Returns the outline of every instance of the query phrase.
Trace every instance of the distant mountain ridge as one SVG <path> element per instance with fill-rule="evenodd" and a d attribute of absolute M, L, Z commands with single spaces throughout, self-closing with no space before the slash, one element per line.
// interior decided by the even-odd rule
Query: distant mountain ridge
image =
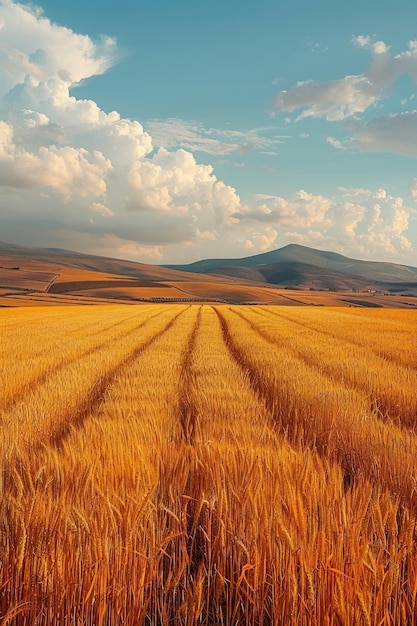
<path fill-rule="evenodd" d="M 213 274 L 291 287 L 308 287 L 330 289 L 357 289 L 374 287 L 390 291 L 401 291 L 408 288 L 417 291 L 417 267 L 385 262 L 367 261 L 353 259 L 334 252 L 323 251 L 296 244 L 290 244 L 282 248 L 252 256 L 235 259 L 208 259 L 185 265 L 165 265 L 166 268 L 203 274 Z"/>
<path fill-rule="evenodd" d="M 417 296 L 417 267 L 385 262 L 366 261 L 353 259 L 334 252 L 323 251 L 296 244 L 290 244 L 282 248 L 268 252 L 236 259 L 207 259 L 186 265 L 154 265 L 88 254 L 57 248 L 44 248 L 0 242 L 0 273 L 17 267 L 60 274 L 68 272 L 68 268 L 105 274 L 121 279 L 146 281 L 150 285 L 162 281 L 211 283 L 215 282 L 242 287 L 272 287 L 291 289 L 345 291 L 380 291 L 392 294 L 412 295 Z M 7 285 L 13 279 L 9 275 Z"/>

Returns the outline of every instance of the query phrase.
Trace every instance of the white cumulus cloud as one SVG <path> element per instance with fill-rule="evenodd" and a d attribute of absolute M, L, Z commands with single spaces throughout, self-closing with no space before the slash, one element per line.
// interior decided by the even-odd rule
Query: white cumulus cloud
<path fill-rule="evenodd" d="M 320 223 L 324 226 L 329 226 L 328 217 L 328 212 L 332 205 L 332 200 L 319 195 L 310 194 L 304 190 L 300 190 L 294 194 L 288 199 L 277 196 L 260 195 L 256 196 L 250 206 L 243 207 L 241 211 L 235 214 L 236 219 L 246 222 L 251 221 L 273 224 L 283 227 L 290 226 L 295 229 L 299 228 L 302 229 L 310 227 L 314 224 Z"/>
<path fill-rule="evenodd" d="M 13 237 L 18 220 L 34 233 L 32 239 L 41 245 L 50 245 L 49 237 L 66 237 L 68 243 L 98 249 L 113 243 L 118 254 L 122 249 L 135 256 L 151 245 L 152 255 L 160 255 L 160 245 L 214 240 L 216 227 L 230 228 L 234 221 L 231 216 L 241 207 L 237 191 L 215 177 L 212 166 L 199 164 L 191 152 L 174 144 L 155 151 L 151 136 L 137 120 L 123 119 L 117 111 L 104 112 L 94 100 L 76 98 L 71 91 L 79 82 L 106 72 L 119 58 L 117 43 L 113 38 L 104 36 L 97 41 L 51 22 L 39 8 L 6 0 L 0 0 L 0 192 L 0 214 L 3 218 L 2 235 Z M 198 149 L 198 134 L 203 135 L 200 146 L 215 153 L 227 152 L 226 144 L 239 151 L 249 149 L 249 141 L 262 148 L 271 144 L 257 132 L 229 131 L 218 139 L 213 128 L 194 132 L 184 124 L 182 143 L 189 140 L 190 148 Z M 125 248 L 119 243 L 126 240 Z"/>
<path fill-rule="evenodd" d="M 279 232 L 284 232 L 287 240 L 323 247 L 336 248 L 349 255 L 378 258 L 384 258 L 388 255 L 400 257 L 412 247 L 407 235 L 410 225 L 410 220 L 415 211 L 406 205 L 403 198 L 391 195 L 384 189 L 340 188 L 341 197 L 326 197 L 312 194 L 302 190 L 292 195 L 289 199 L 264 195 L 257 196 L 255 204 L 244 207 L 236 217 L 244 224 L 258 225 L 265 224 Z M 410 188 L 410 195 L 417 194 L 417 182 L 413 182 Z M 248 238 L 246 246 L 252 248 L 251 244 L 252 238 Z"/>
<path fill-rule="evenodd" d="M 278 92 L 273 99 L 279 110 L 291 112 L 297 110 L 301 110 L 298 116 L 298 120 L 308 117 L 323 117 L 329 121 L 339 121 L 364 112 L 385 97 L 395 81 L 399 76 L 408 74 L 417 82 L 417 45 L 415 41 L 409 42 L 407 50 L 395 56 L 389 54 L 390 48 L 384 41 L 377 41 L 373 43 L 369 35 L 361 35 L 353 37 L 353 41 L 356 46 L 370 49 L 372 53 L 372 59 L 367 69 L 363 74 L 355 75 L 348 75 L 342 78 L 328 81 L 318 82 L 311 80 L 299 82 L 290 89 Z"/>
<path fill-rule="evenodd" d="M 29 152 L 21 146 L 15 144 L 13 138 L 13 128 L 6 123 L 0 121 L 0 185 L 17 188 L 24 187 L 49 187 L 66 196 L 78 195 L 84 197 L 90 194 L 100 197 L 106 193 L 106 185 L 105 180 L 112 168 L 111 162 L 99 151 L 89 152 L 82 148 L 75 148 L 71 146 L 40 146 L 36 152 Z"/>
<path fill-rule="evenodd" d="M 280 91 L 274 98 L 274 102 L 281 110 L 291 112 L 298 109 L 304 109 L 298 116 L 297 120 L 309 117 L 324 117 L 330 121 L 342 120 L 355 114 L 363 112 L 377 101 L 381 94 L 380 88 L 376 86 L 365 76 L 348 76 L 338 80 L 318 83 L 311 80 L 297 83 L 290 91 Z"/>
<path fill-rule="evenodd" d="M 5 0 L 0 0 L 0 226 L 2 239 L 37 245 L 66 247 L 110 255 L 157 262 L 226 254 L 239 257 L 248 248 L 254 253 L 293 241 L 341 247 L 344 243 L 347 252 L 363 251 L 367 254 L 405 250 L 409 244 L 407 237 L 412 211 L 401 198 L 390 196 L 387 190 L 343 190 L 341 199 L 302 189 L 287 196 L 279 192 L 280 180 L 276 180 L 276 194 L 259 194 L 242 201 L 236 189 L 216 176 L 213 166 L 199 162 L 194 153 L 219 156 L 236 153 L 242 156 L 254 151 L 270 156 L 291 137 L 280 133 L 278 127 L 262 127 L 244 130 L 210 128 L 199 122 L 174 119 L 144 121 L 125 119 L 116 111 L 104 112 L 95 100 L 76 98 L 76 86 L 91 77 L 103 74 L 120 59 L 116 40 L 105 36 L 96 41 L 50 21 L 38 7 Z M 299 117 L 325 117 L 330 120 L 349 120 L 350 137 L 342 141 L 329 136 L 327 141 L 337 148 L 388 149 L 415 155 L 415 112 L 367 123 L 351 119 L 377 103 L 396 76 L 406 72 L 417 80 L 417 44 L 411 41 L 406 52 L 392 57 L 386 44 L 358 37 L 355 44 L 372 52 L 372 63 L 365 74 L 322 83 L 306 81 L 276 95 L 276 104 L 286 111 L 297 111 Z M 417 182 L 413 180 L 408 191 L 411 199 L 417 199 Z"/>

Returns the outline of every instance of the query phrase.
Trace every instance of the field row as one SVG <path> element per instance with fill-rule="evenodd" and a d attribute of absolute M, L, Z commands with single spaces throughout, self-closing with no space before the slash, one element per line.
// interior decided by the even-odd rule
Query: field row
<path fill-rule="evenodd" d="M 32 309 L 0 312 L 1 342 L 0 449 L 1 453 L 0 624 L 27 625 L 215 625 L 417 624 L 416 484 L 417 478 L 415 315 L 407 312 L 192 305 L 148 305 L 135 307 Z"/>

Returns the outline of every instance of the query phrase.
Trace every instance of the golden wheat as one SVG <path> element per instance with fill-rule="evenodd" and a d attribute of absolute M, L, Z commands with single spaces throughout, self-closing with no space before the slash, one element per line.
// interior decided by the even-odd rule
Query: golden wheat
<path fill-rule="evenodd" d="M 252 624 L 256 626 L 367 624 L 417 624 L 416 438 L 413 433 L 415 366 L 415 316 L 408 312 L 313 309 L 149 305 L 137 307 L 110 306 L 0 312 L 2 380 L 0 443 L 2 470 L 0 477 L 0 625 L 179 626 Z"/>

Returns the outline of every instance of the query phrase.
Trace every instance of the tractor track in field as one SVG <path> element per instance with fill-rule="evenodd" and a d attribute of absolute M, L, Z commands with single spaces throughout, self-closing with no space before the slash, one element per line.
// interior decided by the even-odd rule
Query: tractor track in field
<path fill-rule="evenodd" d="M 70 329 L 66 329 L 66 335 L 71 336 L 73 335 L 78 336 L 80 332 L 84 332 L 89 329 L 91 329 L 89 336 L 93 336 L 101 334 L 106 331 L 119 326 L 139 316 L 136 312 L 134 315 L 131 315 L 108 325 L 102 326 L 100 328 L 101 320 L 100 318 L 91 320 L 81 325 Z M 63 315 L 62 318 L 58 317 L 54 319 L 53 323 L 54 325 L 59 323 L 66 324 L 66 316 Z M 20 324 L 15 324 L 16 328 L 18 328 Z M 96 327 L 99 326 L 98 330 Z"/>
<path fill-rule="evenodd" d="M 352 446 L 343 444 L 343 436 L 341 441 L 342 445 L 336 448 L 329 447 L 328 437 L 330 433 L 329 429 L 322 432 L 317 431 L 317 424 L 306 423 L 307 430 L 301 440 L 299 423 L 301 419 L 301 432 L 305 432 L 302 423 L 302 415 L 297 410 L 297 404 L 291 403 L 291 398 L 284 384 L 280 390 L 261 376 L 250 360 L 236 344 L 229 330 L 227 320 L 221 312 L 215 308 L 214 309 L 220 321 L 225 342 L 233 358 L 248 378 L 250 384 L 255 393 L 271 414 L 273 422 L 286 438 L 291 446 L 297 449 L 314 448 L 320 457 L 338 463 L 342 470 L 344 488 L 347 489 L 353 485 L 356 475 L 365 472 L 373 480 L 383 487 L 391 491 L 394 495 L 398 495 L 398 487 L 395 476 L 393 477 L 390 464 L 384 456 L 384 450 L 379 451 L 376 456 L 368 457 L 361 452 L 367 450 L 368 440 L 366 433 L 358 434 L 356 441 Z M 413 497 L 415 490 L 415 478 L 412 472 L 407 472 L 404 476 L 407 486 L 403 497 Z M 385 424 L 382 420 L 378 420 L 383 427 L 390 427 L 390 424 Z M 410 457 L 409 451 L 405 451 L 406 456 Z M 409 431 L 409 435 L 413 438 L 413 433 Z M 314 429 L 309 433 L 308 428 Z M 363 459 L 366 459 L 365 466 Z"/>
<path fill-rule="evenodd" d="M 274 399 L 274 395 L 259 372 L 255 369 L 250 361 L 246 356 L 236 345 L 230 333 L 225 317 L 217 308 L 213 307 L 213 309 L 217 315 L 221 326 L 223 338 L 226 346 L 233 359 L 248 378 L 250 384 L 257 397 L 264 402 L 267 409 L 271 414 L 273 420 L 276 423 L 275 415 L 276 411 L 276 403 Z"/>
<path fill-rule="evenodd" d="M 197 339 L 201 326 L 203 310 L 203 306 L 200 306 L 182 358 L 178 391 L 179 397 L 177 412 L 181 429 L 180 443 L 185 444 L 187 459 L 187 480 L 181 497 L 182 515 L 184 522 L 185 548 L 187 555 L 187 577 L 193 579 L 198 573 L 200 567 L 207 562 L 207 554 L 205 549 L 207 534 L 207 505 L 201 490 L 201 463 L 198 459 L 198 442 L 201 436 L 201 427 L 195 403 L 195 395 L 198 388 L 198 374 L 194 369 L 194 356 Z M 175 623 L 176 613 L 175 608 L 172 617 L 172 623 Z M 175 554 L 171 557 L 175 559 Z"/>
<path fill-rule="evenodd" d="M 120 326 L 136 317 L 138 317 L 138 313 L 135 313 L 135 314 L 113 323 L 101 329 L 101 328 L 98 329 L 93 331 L 90 335 L 90 336 L 94 336 L 102 334 L 102 333 Z M 95 323 L 99 325 L 99 322 Z M 152 319 L 150 318 L 152 317 L 148 318 L 146 319 Z"/>
<path fill-rule="evenodd" d="M 64 359 L 57 365 L 52 366 L 21 387 L 5 402 L 0 402 L 0 425 L 3 419 L 2 413 L 6 413 L 22 402 L 22 405 L 33 389 L 45 383 L 52 374 L 58 373 L 79 360 L 92 355 L 98 352 L 108 343 L 108 338 L 99 344 L 90 348 L 79 354 L 73 357 Z M 162 313 L 160 310 L 159 312 L 147 318 L 137 326 L 111 339 L 112 341 L 116 341 L 121 336 L 126 337 L 134 334 L 147 323 Z M 115 326 L 109 326 L 104 332 L 110 330 Z"/>
<path fill-rule="evenodd" d="M 339 337 L 330 331 L 317 328 L 313 325 L 294 319 L 274 310 L 275 311 L 270 311 L 261 306 L 259 311 L 255 309 L 256 313 L 260 315 L 262 310 L 267 316 L 273 316 L 302 327 L 322 335 L 330 337 L 338 342 L 344 342 L 350 345 L 362 348 L 365 346 L 359 340 L 355 341 L 353 338 Z M 400 367 L 417 370 L 417 362 L 415 365 L 411 362 L 406 365 L 404 363 L 401 359 L 396 359 L 394 355 L 388 353 L 386 354 L 381 354 L 381 352 L 369 345 L 366 349 L 373 353 L 382 360 L 388 361 Z"/>
<path fill-rule="evenodd" d="M 98 380 L 91 388 L 83 402 L 78 406 L 77 410 L 70 415 L 59 424 L 54 429 L 46 440 L 39 444 L 43 448 L 45 444 L 52 446 L 58 450 L 62 450 L 64 442 L 74 430 L 80 430 L 89 416 L 93 414 L 103 401 L 105 393 L 111 385 L 122 368 L 130 364 L 136 359 L 159 338 L 169 330 L 175 322 L 187 309 L 180 311 L 170 319 L 167 324 L 150 338 L 135 348 L 121 361 Z M 147 321 L 156 317 L 161 313 L 147 319 Z"/>
<path fill-rule="evenodd" d="M 375 415 L 384 423 L 392 422 L 402 428 L 409 430 L 412 434 L 416 434 L 417 416 L 414 406 L 408 409 L 398 405 L 393 405 L 384 394 L 377 395 L 368 383 L 359 381 L 349 380 L 330 366 L 316 361 L 309 355 L 303 352 L 302 347 L 298 348 L 290 345 L 287 340 L 278 334 L 276 339 L 272 338 L 269 333 L 264 331 L 239 311 L 232 310 L 230 311 L 245 321 L 250 327 L 255 332 L 266 341 L 277 348 L 281 347 L 290 351 L 293 356 L 302 362 L 308 367 L 316 371 L 330 381 L 342 384 L 344 388 L 348 388 L 355 392 L 363 393 L 369 403 L 369 411 Z M 359 344 L 353 343 L 348 343 L 353 347 L 359 347 Z M 316 329 L 307 327 L 314 332 Z M 283 315 L 282 317 L 287 320 Z"/>
<path fill-rule="evenodd" d="M 195 347 L 197 334 L 201 325 L 202 307 L 200 306 L 194 326 L 190 336 L 188 344 L 183 356 L 180 373 L 179 399 L 178 410 L 180 424 L 184 441 L 190 445 L 194 445 L 195 441 L 196 412 L 192 398 L 193 380 L 196 378 L 192 368 L 192 358 Z"/>

